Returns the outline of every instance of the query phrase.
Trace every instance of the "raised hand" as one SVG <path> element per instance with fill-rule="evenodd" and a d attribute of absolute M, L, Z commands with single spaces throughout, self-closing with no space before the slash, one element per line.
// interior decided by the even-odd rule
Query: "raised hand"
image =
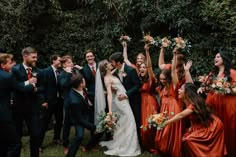
<path fill-rule="evenodd" d="M 124 41 L 123 40 L 122 45 L 124 48 L 127 48 L 127 43 L 128 42 Z"/>
<path fill-rule="evenodd" d="M 147 51 L 149 51 L 150 47 L 149 44 L 145 44 L 144 49 Z"/>
<path fill-rule="evenodd" d="M 184 69 L 185 71 L 189 71 L 189 69 L 190 69 L 192 65 L 192 61 L 190 59 L 189 62 L 188 60 L 186 64 L 183 64 Z"/>
<path fill-rule="evenodd" d="M 75 64 L 77 65 L 74 65 L 74 67 L 80 70 L 84 68 L 83 67 L 79 65 Z"/>

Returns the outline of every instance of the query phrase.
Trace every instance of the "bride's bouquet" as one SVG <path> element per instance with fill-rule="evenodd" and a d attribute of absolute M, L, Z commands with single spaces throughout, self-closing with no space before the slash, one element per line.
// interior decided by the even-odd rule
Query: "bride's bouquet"
<path fill-rule="evenodd" d="M 98 118 L 98 125 L 96 127 L 96 131 L 99 132 L 109 132 L 113 133 L 114 131 L 118 126 L 118 124 L 117 123 L 120 117 L 117 113 L 111 113 L 113 114 L 109 113 L 102 112 L 98 115 L 97 120 Z"/>

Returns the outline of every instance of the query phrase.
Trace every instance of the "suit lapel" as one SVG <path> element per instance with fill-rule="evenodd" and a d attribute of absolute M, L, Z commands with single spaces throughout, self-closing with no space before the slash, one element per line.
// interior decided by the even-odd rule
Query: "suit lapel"
<path fill-rule="evenodd" d="M 20 66 L 20 70 L 22 75 L 23 73 L 24 80 L 28 80 L 27 73 L 23 65 L 23 63 L 21 63 Z"/>
<path fill-rule="evenodd" d="M 73 91 L 77 94 L 75 95 L 78 95 L 81 100 L 82 100 L 83 104 L 85 107 L 89 105 L 88 103 L 83 96 L 79 93 L 75 91 Z"/>
<path fill-rule="evenodd" d="M 94 77 L 94 76 L 91 69 L 87 63 L 86 65 L 86 69 L 87 73 L 91 76 L 89 77 Z"/>
<path fill-rule="evenodd" d="M 54 83 L 55 81 L 55 85 L 57 81 L 56 78 L 53 68 L 50 66 L 49 69 L 49 74 L 53 80 Z"/>

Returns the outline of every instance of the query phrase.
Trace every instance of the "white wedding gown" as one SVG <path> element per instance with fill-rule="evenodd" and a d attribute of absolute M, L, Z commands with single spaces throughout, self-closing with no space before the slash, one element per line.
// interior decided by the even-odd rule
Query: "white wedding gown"
<path fill-rule="evenodd" d="M 106 141 L 100 142 L 100 146 L 105 146 L 109 149 L 103 153 L 107 154 L 105 155 L 126 156 L 136 156 L 142 153 L 141 152 L 137 134 L 136 125 L 133 113 L 130 106 L 128 99 L 122 100 L 124 101 L 119 101 L 117 98 L 119 94 L 122 94 L 126 92 L 125 88 L 123 86 L 118 78 L 114 77 L 112 87 L 117 89 L 117 91 L 115 95 L 113 92 L 112 105 L 112 111 L 113 113 L 117 113 L 121 116 L 120 117 L 117 123 L 119 125 L 114 132 L 113 139 L 110 141 Z"/>

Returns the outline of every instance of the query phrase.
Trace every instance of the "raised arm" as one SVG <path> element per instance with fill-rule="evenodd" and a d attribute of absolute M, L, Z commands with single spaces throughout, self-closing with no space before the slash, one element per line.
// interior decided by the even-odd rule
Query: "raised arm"
<path fill-rule="evenodd" d="M 171 67 L 171 74 L 172 80 L 174 87 L 175 88 L 177 84 L 178 80 L 178 77 L 176 69 L 177 56 L 176 53 L 176 48 L 174 48 L 173 53 L 173 59 Z"/>
<path fill-rule="evenodd" d="M 185 64 L 182 66 L 184 66 L 185 74 L 185 78 L 187 83 L 193 83 L 193 82 L 189 69 L 190 69 L 192 65 L 192 61 L 191 60 L 189 61 Z"/>
<path fill-rule="evenodd" d="M 150 46 L 149 48 L 149 44 L 145 44 L 145 48 L 144 46 L 147 60 L 147 64 L 148 74 L 150 81 L 155 80 L 156 81 L 155 75 L 153 71 L 151 59 L 149 51 Z"/>
<path fill-rule="evenodd" d="M 128 60 L 127 47 L 127 43 L 124 41 L 122 42 L 123 50 L 124 61 L 127 65 L 131 66 L 133 64 Z"/>
<path fill-rule="evenodd" d="M 161 70 L 165 68 L 165 64 L 164 57 L 165 48 L 162 46 L 160 50 L 159 58 L 158 63 L 158 65 Z"/>
<path fill-rule="evenodd" d="M 107 93 L 107 97 L 108 107 L 109 113 L 112 113 L 112 95 L 111 82 L 112 84 L 111 80 L 108 79 L 110 78 L 105 77 L 104 80 L 106 88 Z"/>
<path fill-rule="evenodd" d="M 193 113 L 193 110 L 186 108 L 188 109 L 186 109 L 181 112 L 177 114 L 173 117 L 165 122 L 165 125 L 167 125 L 180 120 L 189 115 Z"/>

